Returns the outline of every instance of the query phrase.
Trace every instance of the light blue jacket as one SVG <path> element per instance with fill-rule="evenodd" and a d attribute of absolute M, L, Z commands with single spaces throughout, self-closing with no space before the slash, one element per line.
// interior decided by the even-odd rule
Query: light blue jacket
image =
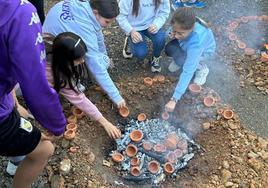
<path fill-rule="evenodd" d="M 183 70 L 181 74 L 173 95 L 173 99 L 179 100 L 181 97 L 185 92 L 199 64 L 200 60 L 201 57 L 208 58 L 206 57 L 212 56 L 215 52 L 216 46 L 214 36 L 211 30 L 202 25 L 197 22 L 196 22 L 193 30 L 187 38 L 178 41 L 178 44 L 182 49 L 187 54 L 185 62 L 183 66 Z"/>
<path fill-rule="evenodd" d="M 132 15 L 133 0 L 120 0 L 119 5 L 120 9 L 120 13 L 118 17 L 117 16 L 117 20 L 120 26 L 125 32 L 128 36 L 132 29 L 134 29 L 138 31 L 146 30 L 151 24 L 155 24 L 159 30 L 162 26 L 163 26 L 169 16 L 170 10 L 170 5 L 169 0 L 161 0 L 161 2 L 157 10 L 155 12 L 154 0 L 139 0 L 140 4 L 139 13 L 137 17 Z"/>
<path fill-rule="evenodd" d="M 96 19 L 93 13 L 88 1 L 83 2 L 78 0 L 66 0 L 58 3 L 50 9 L 49 13 L 46 17 L 43 27 L 43 32 L 51 34 L 55 36 L 63 32 L 72 32 L 80 36 L 83 40 L 88 48 L 88 52 L 86 54 L 86 62 L 88 67 L 90 71 L 94 76 L 96 80 L 113 101 L 115 103 L 121 102 L 122 98 L 118 90 L 115 85 L 111 79 L 107 70 L 109 66 L 109 59 L 104 42 L 104 39 L 101 26 Z"/>

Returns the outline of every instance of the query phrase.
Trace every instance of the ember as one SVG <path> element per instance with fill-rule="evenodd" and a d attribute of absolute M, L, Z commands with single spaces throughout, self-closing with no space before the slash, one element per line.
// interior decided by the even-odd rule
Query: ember
<path fill-rule="evenodd" d="M 150 119 L 142 122 L 131 120 L 125 129 L 125 133 L 122 138 L 117 140 L 117 150 L 112 152 L 110 156 L 114 156 L 114 153 L 120 153 L 125 156 L 119 164 L 119 168 L 124 174 L 123 179 L 135 182 L 149 183 L 153 185 L 157 185 L 163 181 L 164 181 L 166 176 L 170 176 L 174 178 L 180 169 L 184 168 L 187 165 L 188 161 L 194 157 L 194 152 L 200 148 L 198 144 L 197 144 L 184 133 L 181 129 L 177 129 L 169 124 L 169 122 L 161 119 Z M 143 134 L 142 138 L 139 142 L 131 140 L 133 132 L 136 132 L 139 131 Z"/>

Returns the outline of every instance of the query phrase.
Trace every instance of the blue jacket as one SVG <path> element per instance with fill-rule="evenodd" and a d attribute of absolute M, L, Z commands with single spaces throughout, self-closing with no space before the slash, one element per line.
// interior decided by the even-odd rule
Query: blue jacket
<path fill-rule="evenodd" d="M 118 90 L 115 85 L 111 79 L 107 70 L 109 66 L 109 59 L 104 42 L 101 25 L 97 21 L 88 1 L 70 0 L 66 0 L 58 3 L 51 8 L 47 16 L 43 25 L 43 32 L 51 34 L 55 36 L 63 32 L 72 32 L 80 36 L 83 40 L 88 48 L 88 52 L 86 54 L 86 62 L 89 69 L 97 81 L 113 101 L 115 103 L 121 102 L 122 98 Z"/>
<path fill-rule="evenodd" d="M 196 22 L 193 30 L 189 35 L 188 37 L 182 40 L 178 40 L 178 44 L 182 49 L 187 54 L 185 62 L 183 66 L 183 70 L 181 74 L 178 82 L 175 89 L 173 96 L 174 99 L 179 100 L 181 97 L 185 92 L 199 64 L 201 56 L 205 58 L 211 56 L 215 53 L 216 46 L 214 36 L 211 30 L 211 29 L 205 27 L 197 22 Z"/>

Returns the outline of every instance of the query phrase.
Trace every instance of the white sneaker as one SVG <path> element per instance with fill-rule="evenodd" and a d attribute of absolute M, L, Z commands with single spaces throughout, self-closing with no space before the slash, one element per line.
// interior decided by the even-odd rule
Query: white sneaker
<path fill-rule="evenodd" d="M 151 62 L 151 71 L 154 72 L 161 72 L 161 67 L 159 62 L 161 57 L 161 56 L 157 57 L 153 57 L 152 61 Z"/>
<path fill-rule="evenodd" d="M 85 86 L 81 84 L 80 80 L 79 79 L 77 86 L 77 89 L 78 87 L 79 91 L 84 92 L 86 90 Z"/>
<path fill-rule="evenodd" d="M 127 59 L 134 57 L 133 56 L 132 52 L 131 54 L 130 44 L 130 40 L 129 42 L 130 38 L 128 37 L 126 37 L 124 42 L 123 53 L 123 57 Z"/>
<path fill-rule="evenodd" d="M 206 65 L 202 65 L 202 67 L 198 69 L 197 70 L 195 73 L 195 77 L 193 81 L 195 84 L 200 85 L 204 85 L 206 81 L 206 78 L 209 73 L 209 70 L 207 66 Z"/>
<path fill-rule="evenodd" d="M 10 176 L 14 176 L 16 172 L 18 166 L 14 165 L 13 163 L 9 161 L 7 166 L 6 171 Z"/>
<path fill-rule="evenodd" d="M 172 61 L 168 67 L 168 70 L 171 72 L 175 72 L 179 70 L 180 68 L 181 67 L 177 65 L 174 61 L 173 59 Z"/>

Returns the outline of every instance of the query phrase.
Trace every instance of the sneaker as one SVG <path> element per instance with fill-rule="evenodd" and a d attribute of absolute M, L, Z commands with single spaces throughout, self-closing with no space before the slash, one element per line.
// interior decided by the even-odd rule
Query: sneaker
<path fill-rule="evenodd" d="M 204 85 L 206 81 L 206 78 L 209 73 L 209 70 L 207 66 L 205 65 L 203 65 L 201 69 L 197 69 L 197 71 L 195 73 L 195 77 L 193 82 L 198 85 Z"/>
<path fill-rule="evenodd" d="M 177 65 L 174 61 L 173 59 L 168 68 L 168 70 L 171 72 L 175 72 L 179 70 L 180 68 L 181 67 Z"/>
<path fill-rule="evenodd" d="M 126 37 L 124 42 L 123 53 L 124 58 L 128 59 L 133 57 L 133 54 L 131 53 L 130 42 L 130 38 L 128 37 Z"/>
<path fill-rule="evenodd" d="M 14 176 L 18 167 L 18 166 L 14 164 L 10 161 L 9 160 L 6 170 L 6 172 L 9 174 L 7 175 Z"/>
<path fill-rule="evenodd" d="M 151 71 L 154 72 L 161 72 L 161 67 L 159 62 L 160 60 L 160 56 L 158 57 L 153 57 L 152 61 L 151 62 Z"/>
<path fill-rule="evenodd" d="M 193 3 L 187 2 L 183 5 L 186 7 L 192 7 L 199 8 L 203 8 L 207 5 L 205 3 L 197 0 L 198 1 L 196 1 Z"/>
<path fill-rule="evenodd" d="M 84 92 L 86 90 L 85 86 L 81 84 L 80 80 L 79 79 L 77 86 L 77 87 L 80 92 Z"/>

